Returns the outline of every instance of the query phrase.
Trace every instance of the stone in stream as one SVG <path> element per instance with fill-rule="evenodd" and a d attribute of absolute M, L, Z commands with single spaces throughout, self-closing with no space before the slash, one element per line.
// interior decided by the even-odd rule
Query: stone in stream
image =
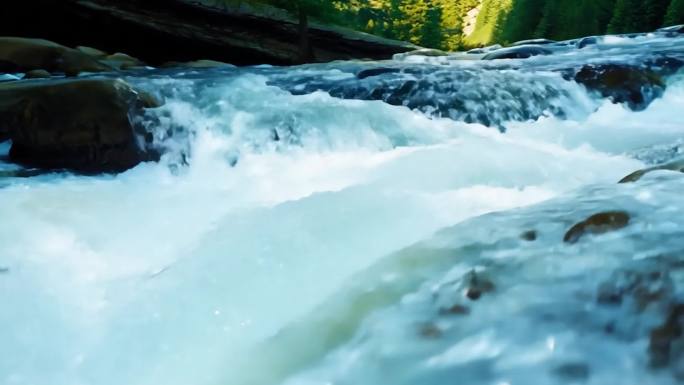
<path fill-rule="evenodd" d="M 468 51 L 465 53 L 474 55 L 485 54 L 500 49 L 503 47 L 499 44 L 494 44 L 496 45 L 493 45 L 481 48 L 475 48 Z"/>
<path fill-rule="evenodd" d="M 587 47 L 591 45 L 596 45 L 598 42 L 598 38 L 593 36 L 589 37 L 585 37 L 581 39 L 575 44 L 578 49 L 582 49 Z"/>
<path fill-rule="evenodd" d="M 626 302 L 631 303 L 636 311 L 641 312 L 647 309 L 651 304 L 669 300 L 674 293 L 674 284 L 668 272 L 662 269 L 651 269 L 642 270 L 632 269 L 619 270 L 612 274 L 610 278 L 600 284 L 597 293 L 597 303 L 601 305 L 612 306 L 620 306 Z"/>
<path fill-rule="evenodd" d="M 102 59 L 102 61 L 111 67 L 120 70 L 124 70 L 144 66 L 143 62 L 136 58 L 124 53 L 114 53 L 116 54 L 109 55 Z"/>
<path fill-rule="evenodd" d="M 77 46 L 76 49 L 77 50 L 89 56 L 98 59 L 106 58 L 105 57 L 109 55 L 105 52 L 95 48 L 84 46 Z"/>
<path fill-rule="evenodd" d="M 25 72 L 35 70 L 45 70 L 52 73 L 63 73 L 69 76 L 75 76 L 82 72 L 100 72 L 112 69 L 89 56 L 77 50 L 69 48 L 47 40 L 10 37 L 0 37 L 0 72 Z"/>
<path fill-rule="evenodd" d="M 599 65 L 585 65 L 573 76 L 574 80 L 591 90 L 598 92 L 604 97 L 609 98 L 615 103 L 626 103 L 632 110 L 644 110 L 651 101 L 662 95 L 665 89 L 665 83 L 659 74 L 650 69 L 634 66 L 615 64 L 601 64 Z"/>
<path fill-rule="evenodd" d="M 530 231 L 526 231 L 520 235 L 520 237 L 521 239 L 526 241 L 531 242 L 536 240 L 538 236 L 537 231 L 533 230 L 528 230 Z"/>
<path fill-rule="evenodd" d="M 651 330 L 648 350 L 650 361 L 650 365 L 655 368 L 661 368 L 670 365 L 677 355 L 681 357 L 683 352 L 680 349 L 674 350 L 675 345 L 682 345 L 683 326 L 684 316 L 684 304 L 679 303 L 671 306 L 663 324 Z"/>
<path fill-rule="evenodd" d="M 52 76 L 51 75 L 48 71 L 40 69 L 36 69 L 38 70 L 32 70 L 25 73 L 25 79 L 38 79 L 49 78 Z"/>
<path fill-rule="evenodd" d="M 398 68 L 388 68 L 382 67 L 380 68 L 374 68 L 360 71 L 356 76 L 360 80 L 370 77 L 378 76 L 380 75 L 394 73 L 398 73 L 402 70 Z"/>
<path fill-rule="evenodd" d="M 543 55 L 548 55 L 552 53 L 552 50 L 536 45 L 523 45 L 519 46 L 504 48 L 488 53 L 481 60 L 515 59 L 526 59 L 534 56 Z"/>
<path fill-rule="evenodd" d="M 661 165 L 636 171 L 626 176 L 618 182 L 621 183 L 628 183 L 635 182 L 639 180 L 644 176 L 649 173 L 655 171 L 668 170 L 673 171 L 680 172 L 684 173 L 684 158 L 679 160 L 675 161 Z"/>
<path fill-rule="evenodd" d="M 589 379 L 591 371 L 589 365 L 583 362 L 570 362 L 558 366 L 553 369 L 552 372 L 555 376 L 563 380 L 572 382 L 577 381 L 585 381 Z"/>
<path fill-rule="evenodd" d="M 566 243 L 575 243 L 581 239 L 584 235 L 597 235 L 621 229 L 627 226 L 630 220 L 630 215 L 623 211 L 611 211 L 596 214 L 591 216 L 585 220 L 576 224 L 568 230 L 564 237 L 563 241 Z"/>
<path fill-rule="evenodd" d="M 471 271 L 465 278 L 466 284 L 466 291 L 465 293 L 466 297 L 473 301 L 479 300 L 483 295 L 491 292 L 495 290 L 495 285 L 485 275 L 477 273 L 475 271 Z"/>
<path fill-rule="evenodd" d="M 531 39 L 527 40 L 524 40 L 516 42 L 509 46 L 514 47 L 526 45 L 547 45 L 556 43 L 558 42 L 554 40 L 544 39 Z"/>
<path fill-rule="evenodd" d="M 151 138 L 144 130 L 133 123 L 132 116 L 143 113 L 144 109 L 160 106 L 158 102 L 150 95 L 135 89 L 121 80 L 103 79 L 80 79 L 45 82 L 17 82 L 0 84 L 0 132 L 8 132 L 11 139 L 10 160 L 28 166 L 47 169 L 67 169 L 87 173 L 120 172 L 133 167 L 143 161 L 158 159 L 158 153 L 147 146 Z"/>

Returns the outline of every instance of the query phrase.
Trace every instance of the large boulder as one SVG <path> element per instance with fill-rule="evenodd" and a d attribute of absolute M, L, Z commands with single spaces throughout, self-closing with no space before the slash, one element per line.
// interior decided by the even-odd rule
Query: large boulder
<path fill-rule="evenodd" d="M 28 166 L 51 169 L 68 169 L 85 173 L 120 172 L 133 167 L 143 161 L 157 159 L 159 155 L 147 145 L 152 137 L 133 122 L 133 118 L 145 110 L 159 105 L 152 96 L 136 90 L 122 80 L 102 79 L 83 79 L 75 80 L 17 82 L 0 84 L 0 132 L 8 132 L 12 140 L 10 160 Z"/>
<path fill-rule="evenodd" d="M 12 37 L 0 37 L 0 72 L 26 72 L 34 70 L 45 70 L 51 72 L 64 73 L 71 76 L 75 76 L 82 72 L 98 72 L 111 70 L 112 69 L 80 51 L 63 46 L 47 40 Z"/>
<path fill-rule="evenodd" d="M 551 50 L 538 45 L 523 45 L 519 46 L 511 47 L 496 50 L 485 55 L 482 59 L 485 60 L 508 59 L 526 59 L 533 56 L 544 55 L 548 55 L 552 53 Z"/>
<path fill-rule="evenodd" d="M 616 103 L 627 103 L 631 109 L 640 110 L 646 108 L 651 101 L 662 95 L 665 89 L 665 83 L 659 74 L 648 68 L 618 64 L 603 64 L 599 65 L 584 65 L 574 76 L 574 80 L 591 90 L 598 92 L 604 97 L 609 98 Z"/>

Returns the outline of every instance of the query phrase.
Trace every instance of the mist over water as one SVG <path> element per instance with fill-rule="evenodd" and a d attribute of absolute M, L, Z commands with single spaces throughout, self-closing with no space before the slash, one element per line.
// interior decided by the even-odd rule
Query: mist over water
<path fill-rule="evenodd" d="M 147 163 L 117 176 L 86 177 L 64 173 L 0 180 L 0 358 L 0 383 L 28 385 L 158 385 L 448 384 L 455 376 L 470 384 L 526 384 L 573 383 L 558 366 L 592 361 L 586 383 L 605 384 L 618 361 L 633 384 L 670 383 L 672 376 L 647 370 L 646 330 L 659 319 L 655 311 L 643 321 L 622 308 L 624 338 L 597 347 L 592 341 L 612 313 L 588 310 L 589 302 L 575 298 L 580 287 L 589 298 L 595 285 L 625 263 L 683 252 L 680 193 L 684 178 L 664 171 L 632 186 L 617 186 L 616 181 L 649 163 L 668 161 L 681 155 L 676 146 L 684 136 L 684 77 L 670 76 L 665 93 L 639 112 L 600 97 L 549 68 L 550 57 L 531 60 L 528 68 L 514 60 L 498 69 L 487 63 L 337 63 L 285 69 L 269 67 L 141 74 L 126 80 L 165 98 L 165 105 L 140 118 L 154 134 L 155 143 L 167 151 L 160 163 Z M 564 249 L 560 241 L 565 228 L 595 212 L 618 208 L 635 213 L 636 226 L 590 243 Z M 497 294 L 481 302 L 462 320 L 440 318 L 434 296 L 457 297 L 459 280 L 471 270 L 486 271 L 498 285 Z M 358 80 L 358 70 L 379 67 L 410 69 Z M 437 325 L 444 338 L 426 341 L 417 330 L 427 323 Z M 417 78 L 401 104 L 385 100 Z M 517 237 L 532 228 L 541 234 L 532 247 Z M 559 322 L 539 327 L 539 317 L 550 312 Z M 633 59 L 634 44 L 613 55 Z"/>

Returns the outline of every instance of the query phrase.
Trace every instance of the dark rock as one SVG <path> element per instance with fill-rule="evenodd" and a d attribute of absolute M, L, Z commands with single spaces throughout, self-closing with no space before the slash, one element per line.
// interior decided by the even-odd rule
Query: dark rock
<path fill-rule="evenodd" d="M 675 304 L 670 309 L 663 325 L 653 329 L 650 334 L 649 345 L 650 365 L 655 368 L 661 368 L 669 365 L 672 359 L 672 347 L 674 343 L 682 337 L 682 323 L 684 320 L 684 304 Z"/>
<path fill-rule="evenodd" d="M 596 235 L 618 230 L 624 228 L 629 224 L 630 218 L 629 214 L 623 211 L 612 211 L 593 215 L 584 221 L 578 223 L 568 230 L 563 239 L 565 243 L 575 243 L 581 239 L 584 235 Z"/>
<path fill-rule="evenodd" d="M 598 42 L 598 38 L 596 37 L 586 37 L 581 39 L 577 42 L 576 46 L 578 49 L 582 49 L 588 46 L 592 45 L 596 45 Z"/>
<path fill-rule="evenodd" d="M 657 73 L 650 69 L 640 67 L 614 64 L 604 64 L 602 65 L 585 65 L 574 76 L 575 81 L 594 91 L 598 92 L 604 97 L 610 98 L 615 103 L 627 103 L 631 109 L 644 110 L 651 101 L 662 95 L 665 89 L 665 83 Z"/>
<path fill-rule="evenodd" d="M 98 72 L 112 70 L 108 67 L 96 61 L 95 59 L 76 50 L 68 48 L 47 40 L 10 37 L 0 37 L 0 72 L 25 72 L 33 70 L 45 70 L 51 72 L 64 73 L 69 76 L 75 76 L 82 72 Z"/>
<path fill-rule="evenodd" d="M 17 169 L 15 170 L 0 170 L 0 178 L 28 178 L 37 176 L 45 174 L 46 172 L 45 170 L 35 169 Z"/>
<path fill-rule="evenodd" d="M 496 45 L 493 45 L 481 48 L 475 48 L 470 50 L 465 53 L 470 54 L 485 54 L 502 48 L 503 47 L 499 44 L 494 44 Z"/>
<path fill-rule="evenodd" d="M 149 94 L 137 91 L 123 81 L 107 79 L 83 79 L 79 80 L 63 80 L 55 82 L 23 82 L 0 84 L 0 130 L 8 130 L 12 140 L 9 160 L 29 166 L 48 169 L 67 169 L 86 173 L 119 172 L 133 167 L 142 161 L 157 159 L 158 155 L 151 149 L 144 148 L 138 144 L 144 142 L 140 139 L 146 133 L 132 123 L 132 116 L 142 113 L 144 109 L 159 106 Z"/>
<path fill-rule="evenodd" d="M 195 60 L 197 61 L 185 62 L 184 63 L 178 62 L 169 62 L 162 65 L 162 68 L 181 68 L 196 69 L 219 68 L 228 68 L 235 67 L 234 65 L 218 61 L 210 60 Z"/>
<path fill-rule="evenodd" d="M 40 69 L 36 70 L 32 70 L 25 73 L 25 78 L 27 79 L 31 79 L 50 78 L 51 74 L 47 71 Z"/>
<path fill-rule="evenodd" d="M 440 310 L 440 314 L 445 315 L 467 315 L 470 313 L 470 309 L 467 307 L 463 305 L 457 304 L 453 305 L 453 306 L 446 308 Z"/>
<path fill-rule="evenodd" d="M 525 232 L 520 235 L 520 238 L 526 241 L 527 241 L 531 242 L 536 240 L 538 235 L 537 236 L 537 232 L 534 230 L 530 230 Z"/>
<path fill-rule="evenodd" d="M 645 175 L 649 173 L 654 171 L 665 170 L 675 171 L 684 173 L 684 159 L 683 159 L 661 165 L 641 170 L 636 171 L 628 175 L 619 181 L 619 183 L 628 183 L 635 182 L 641 179 Z"/>
<path fill-rule="evenodd" d="M 102 59 L 102 62 L 105 63 L 111 67 L 120 70 L 124 70 L 136 67 L 141 67 L 146 64 L 136 58 L 124 53 L 120 53 L 111 54 Z"/>
<path fill-rule="evenodd" d="M 552 373 L 557 377 L 564 380 L 569 381 L 576 381 L 580 380 L 583 381 L 589 379 L 590 375 L 590 367 L 585 363 L 581 362 L 573 363 L 569 363 L 563 364 L 553 369 Z"/>
<path fill-rule="evenodd" d="M 420 326 L 418 332 L 421 337 L 429 339 L 434 339 L 439 338 L 443 335 L 443 331 L 436 325 L 432 323 L 427 323 Z"/>
<path fill-rule="evenodd" d="M 606 281 L 600 284 L 598 289 L 597 298 L 598 303 L 604 305 L 621 306 L 628 298 L 635 309 L 640 312 L 645 310 L 650 304 L 659 302 L 670 298 L 674 291 L 674 284 L 670 276 L 667 271 L 646 269 L 644 270 L 621 270 L 616 272 Z"/>
<path fill-rule="evenodd" d="M 540 55 L 548 55 L 553 52 L 549 49 L 534 45 L 522 45 L 519 46 L 504 48 L 494 51 L 485 55 L 482 59 L 485 60 L 510 59 L 524 59 Z"/>
<path fill-rule="evenodd" d="M 76 49 L 77 50 L 87 55 L 96 59 L 102 59 L 109 55 L 105 52 L 95 48 L 84 46 L 77 46 Z"/>
<path fill-rule="evenodd" d="M 557 43 L 556 41 L 547 39 L 528 39 L 530 40 L 525 40 L 516 42 L 512 44 L 511 43 L 511 47 L 514 47 L 526 45 L 545 45 Z"/>
<path fill-rule="evenodd" d="M 356 75 L 358 79 L 364 79 L 370 77 L 378 76 L 384 74 L 393 73 L 397 73 L 401 71 L 399 68 L 373 68 L 371 69 L 363 70 L 358 73 Z"/>
<path fill-rule="evenodd" d="M 6 274 L 10 272 L 10 269 L 7 267 L 0 267 L 0 274 Z"/>
<path fill-rule="evenodd" d="M 474 301 L 479 300 L 483 295 L 494 291 L 495 286 L 487 277 L 473 271 L 465 277 L 466 283 L 466 297 Z"/>
<path fill-rule="evenodd" d="M 413 44 L 381 38 L 339 27 L 326 26 L 310 21 L 307 29 L 308 47 L 303 48 L 298 17 L 266 6 L 254 7 L 243 7 L 234 2 L 223 2 L 224 8 L 206 7 L 189 0 L 33 0 L 29 1 L 5 1 L 0 16 L 0 35 L 37 37 L 46 36 L 65 45 L 90 45 L 107 52 L 124 52 L 154 66 L 173 61 L 185 62 L 203 58 L 239 65 L 254 64 L 276 64 L 281 65 L 351 59 L 390 59 L 392 55 L 417 49 Z"/>

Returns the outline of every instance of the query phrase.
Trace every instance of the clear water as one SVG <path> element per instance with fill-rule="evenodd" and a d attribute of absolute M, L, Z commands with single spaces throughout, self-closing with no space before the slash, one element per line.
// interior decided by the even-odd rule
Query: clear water
<path fill-rule="evenodd" d="M 118 176 L 87 177 L 61 173 L 28 178 L 0 178 L 0 383 L 28 385 L 199 385 L 532 384 L 577 383 L 670 384 L 684 371 L 684 357 L 662 371 L 649 368 L 648 341 L 649 331 L 663 322 L 669 305 L 681 298 L 684 175 L 660 170 L 635 184 L 617 185 L 616 181 L 640 167 L 677 158 L 684 133 L 684 76 L 669 76 L 667 91 L 641 112 L 608 101 L 563 78 L 557 70 L 598 58 L 635 63 L 666 51 L 675 56 L 683 54 L 684 40 L 644 36 L 634 39 L 608 38 L 598 47 L 541 58 L 490 63 L 441 59 L 401 59 L 380 63 L 349 62 L 291 68 L 258 67 L 183 72 L 152 71 L 131 75 L 128 81 L 164 97 L 166 105 L 142 118 L 167 152 L 161 163 L 144 164 Z M 628 297 L 618 307 L 601 304 L 596 299 L 600 284 L 618 280 L 623 271 L 662 271 L 663 294 L 642 310 Z M 594 213 L 614 209 L 629 211 L 633 219 L 625 229 L 568 245 L 561 241 L 566 228 Z M 331 90 L 352 85 L 381 92 L 407 76 L 423 82 L 407 103 L 397 105 Z M 463 297 L 463 286 L 472 270 L 490 279 L 496 288 L 476 302 Z M 465 106 L 452 115 L 424 107 L 436 99 Z M 359 70 L 396 67 L 401 71 L 359 81 Z M 466 315 L 441 314 L 440 309 L 461 304 L 469 309 Z M 539 234 L 534 242 L 521 241 L 520 234 L 533 229 Z"/>

